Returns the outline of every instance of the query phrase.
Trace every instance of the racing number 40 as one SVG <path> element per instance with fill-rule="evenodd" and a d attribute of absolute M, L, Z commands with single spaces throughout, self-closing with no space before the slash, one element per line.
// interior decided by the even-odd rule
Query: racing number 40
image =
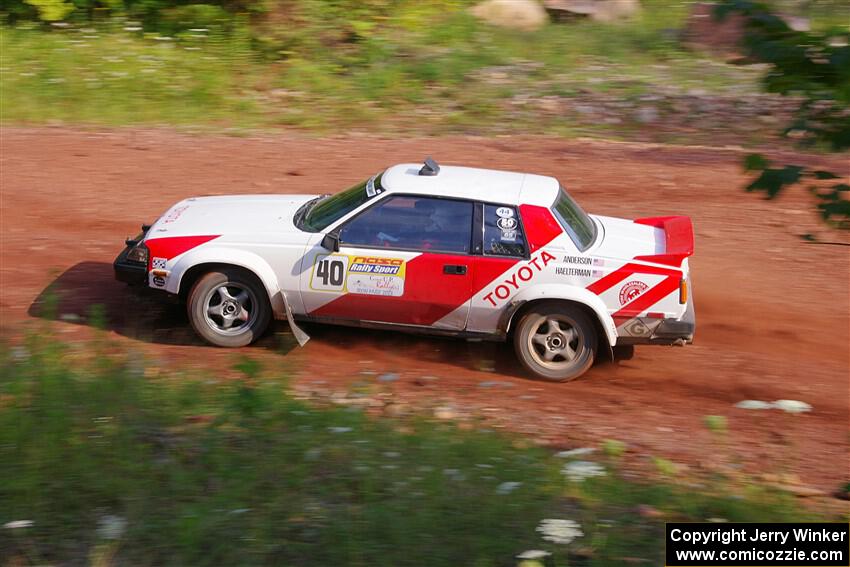
<path fill-rule="evenodd" d="M 344 281 L 345 267 L 344 261 L 331 259 L 324 259 L 317 263 L 316 272 L 316 277 L 320 279 L 323 286 L 341 287 Z"/>

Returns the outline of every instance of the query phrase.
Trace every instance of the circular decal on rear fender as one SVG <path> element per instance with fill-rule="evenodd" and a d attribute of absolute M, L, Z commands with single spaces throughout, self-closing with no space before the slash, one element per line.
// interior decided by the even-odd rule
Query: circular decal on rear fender
<path fill-rule="evenodd" d="M 619 300 L 621 305 L 625 305 L 633 300 L 643 293 L 648 288 L 647 284 L 640 281 L 634 281 L 626 284 L 622 287 L 619 293 Z"/>
<path fill-rule="evenodd" d="M 497 225 L 501 230 L 506 231 L 512 230 L 516 229 L 517 225 L 516 219 L 512 218 L 503 217 L 498 219 Z"/>

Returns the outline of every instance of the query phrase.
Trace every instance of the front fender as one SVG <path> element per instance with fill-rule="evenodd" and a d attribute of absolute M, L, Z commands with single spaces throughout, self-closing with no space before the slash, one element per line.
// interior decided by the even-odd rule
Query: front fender
<path fill-rule="evenodd" d="M 204 264 L 225 264 L 241 267 L 255 274 L 261 281 L 267 292 L 275 318 L 286 318 L 297 342 L 302 346 L 309 340 L 309 336 L 295 323 L 290 305 L 285 293 L 280 287 L 276 274 L 268 263 L 261 257 L 255 253 L 223 247 L 198 248 L 181 256 L 172 267 L 165 289 L 170 292 L 175 294 L 179 293 L 183 277 L 192 267 Z"/>
<path fill-rule="evenodd" d="M 206 263 L 226 264 L 240 267 L 252 272 L 259 278 L 266 290 L 276 317 L 282 318 L 286 312 L 284 300 L 276 275 L 270 265 L 261 257 L 255 253 L 223 247 L 205 246 L 185 253 L 177 260 L 172 268 L 165 288 L 168 292 L 176 294 L 180 291 L 183 278 L 190 268 Z"/>
<path fill-rule="evenodd" d="M 510 318 L 505 327 L 506 332 L 510 330 L 509 326 L 513 316 L 517 309 L 527 302 L 544 299 L 551 300 L 567 300 L 586 305 L 595 313 L 608 339 L 609 345 L 614 346 L 617 340 L 616 326 L 603 301 L 595 294 L 584 288 L 559 284 L 541 284 L 526 289 L 517 294 L 511 303 L 512 308 L 509 314 Z"/>

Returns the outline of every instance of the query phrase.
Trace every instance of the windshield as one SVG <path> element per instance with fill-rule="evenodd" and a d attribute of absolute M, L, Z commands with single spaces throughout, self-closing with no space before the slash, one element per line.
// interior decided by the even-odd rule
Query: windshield
<path fill-rule="evenodd" d="M 562 186 L 560 192 L 553 205 L 552 210 L 558 220 L 564 229 L 570 236 L 580 251 L 584 251 L 592 244 L 595 239 L 597 229 L 595 224 L 592 220 L 570 196 Z"/>
<path fill-rule="evenodd" d="M 335 195 L 324 198 L 316 202 L 307 212 L 303 222 L 303 229 L 313 232 L 321 231 L 361 205 L 368 199 L 384 191 L 380 185 L 381 173 L 344 191 Z"/>

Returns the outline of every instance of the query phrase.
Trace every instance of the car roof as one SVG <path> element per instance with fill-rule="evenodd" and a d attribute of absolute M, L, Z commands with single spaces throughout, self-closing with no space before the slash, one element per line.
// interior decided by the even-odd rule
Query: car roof
<path fill-rule="evenodd" d="M 422 164 L 407 163 L 393 166 L 386 170 L 381 179 L 381 187 L 388 192 L 418 194 L 479 200 L 489 202 L 514 205 L 529 204 L 549 207 L 554 202 L 560 187 L 559 182 L 553 177 L 530 174 L 455 166 L 440 166 L 437 175 L 419 175 Z"/>

